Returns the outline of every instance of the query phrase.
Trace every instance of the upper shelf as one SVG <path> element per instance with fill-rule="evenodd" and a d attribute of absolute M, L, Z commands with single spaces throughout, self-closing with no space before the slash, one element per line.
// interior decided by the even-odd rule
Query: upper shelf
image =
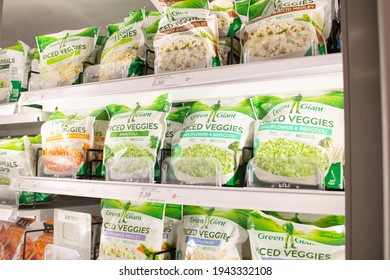
<path fill-rule="evenodd" d="M 118 80 L 62 87 L 27 92 L 23 93 L 19 101 L 20 108 L 24 105 L 38 104 L 43 106 L 45 111 L 53 111 L 56 107 L 60 108 L 69 106 L 74 109 L 104 105 L 111 102 L 125 102 L 130 98 L 135 98 L 151 91 L 170 91 L 174 102 L 191 101 L 195 99 L 205 99 L 215 96 L 231 97 L 236 96 L 252 96 L 267 93 L 272 93 L 296 90 L 302 91 L 323 88 L 343 88 L 342 61 L 342 54 L 331 54 L 329 55 L 284 59 L 244 64 L 170 73 L 169 74 L 151 75 Z M 260 87 L 251 85 L 251 83 L 261 83 Z"/>
<path fill-rule="evenodd" d="M 98 198 L 107 198 L 125 200 L 132 200 L 169 203 L 189 205 L 200 205 L 208 207 L 240 208 L 247 209 L 305 213 L 345 215 L 345 197 L 344 192 L 298 190 L 252 188 L 223 187 L 201 186 L 171 185 L 149 184 L 82 180 L 29 177 L 20 177 L 12 180 L 10 190 L 37 192 Z"/>

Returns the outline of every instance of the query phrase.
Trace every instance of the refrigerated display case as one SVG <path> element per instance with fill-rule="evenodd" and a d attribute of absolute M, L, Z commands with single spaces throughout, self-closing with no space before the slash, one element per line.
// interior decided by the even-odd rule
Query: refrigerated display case
<path fill-rule="evenodd" d="M 374 1 L 368 6 L 365 1 L 351 1 L 345 0 L 341 2 L 342 12 L 342 54 L 286 59 L 166 74 L 34 91 L 24 93 L 17 104 L 0 105 L 0 136 L 16 136 L 37 134 L 43 121 L 47 118 L 46 112 L 52 112 L 57 108 L 87 109 L 110 103 L 108 99 L 120 104 L 131 98 L 142 98 L 144 94 L 170 92 L 175 103 L 213 97 L 248 97 L 270 93 L 277 93 L 344 88 L 345 96 L 346 168 L 346 191 L 291 190 L 251 188 L 236 188 L 172 185 L 168 184 L 156 185 L 133 183 L 64 179 L 30 177 L 18 177 L 13 180 L 10 189 L 14 191 L 28 191 L 97 198 L 109 198 L 220 207 L 250 209 L 264 209 L 275 211 L 346 215 L 346 259 L 378 259 L 389 258 L 389 237 L 385 228 L 388 224 L 388 187 L 385 167 L 387 162 L 381 150 L 386 151 L 387 138 L 382 138 L 382 123 L 386 125 L 386 106 L 382 103 L 386 96 L 384 69 L 386 38 L 384 30 L 386 25 L 385 16 L 379 12 L 389 7 L 386 1 Z M 7 0 L 3 0 L 3 14 L 9 12 L 2 20 L 0 43 L 10 36 L 11 29 L 9 24 L 4 27 L 4 21 L 9 19 L 15 6 L 7 5 Z M 26 110 L 26 105 L 42 105 L 42 112 Z M 380 29 L 378 33 L 378 17 Z"/>

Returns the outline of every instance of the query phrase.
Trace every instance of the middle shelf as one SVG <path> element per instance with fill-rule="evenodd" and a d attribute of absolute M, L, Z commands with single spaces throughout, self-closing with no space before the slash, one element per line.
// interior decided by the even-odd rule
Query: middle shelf
<path fill-rule="evenodd" d="M 13 179 L 10 186 L 10 190 L 49 193 L 63 195 L 77 196 L 97 198 L 105 198 L 125 200 L 132 200 L 190 205 L 199 205 L 207 207 L 216 207 L 250 209 L 256 209 L 272 211 L 306 213 L 334 215 L 345 215 L 345 192 L 329 191 L 295 190 L 279 189 L 248 188 L 228 187 L 198 186 L 181 185 L 150 184 L 119 182 L 98 181 L 67 179 L 41 178 L 35 177 L 19 177 Z"/>

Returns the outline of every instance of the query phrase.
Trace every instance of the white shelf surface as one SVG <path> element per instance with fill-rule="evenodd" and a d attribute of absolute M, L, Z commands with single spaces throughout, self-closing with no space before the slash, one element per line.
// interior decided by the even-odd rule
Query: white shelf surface
<path fill-rule="evenodd" d="M 343 88 L 343 70 L 341 54 L 331 54 L 329 55 L 276 60 L 195 70 L 169 73 L 170 74 L 151 75 L 126 79 L 92 83 L 26 92 L 23 92 L 19 101 L 19 110 L 25 105 L 37 104 L 42 105 L 45 111 L 54 111 L 57 106 L 61 111 L 71 107 L 73 110 L 86 109 L 107 105 L 111 103 L 121 103 L 126 104 L 135 99 L 141 98 L 147 94 L 170 92 L 174 102 L 192 101 L 198 99 L 238 97 L 246 97 L 283 92 Z"/>
<path fill-rule="evenodd" d="M 2 103 L 4 104 L 0 104 L 0 117 L 5 116 L 7 116 L 15 114 L 17 110 L 17 103 Z"/>
<path fill-rule="evenodd" d="M 131 200 L 205 206 L 206 207 L 220 207 L 288 212 L 345 215 L 345 196 L 343 192 L 305 190 L 299 190 L 248 188 L 220 187 L 148 184 L 119 182 L 93 181 L 69 179 L 63 179 L 28 177 L 20 177 L 12 180 L 10 190 L 50 193 L 65 195 L 126 200 Z"/>
<path fill-rule="evenodd" d="M 0 115 L 0 125 L 7 125 L 27 123 L 33 123 L 41 121 L 41 122 L 46 120 L 48 116 L 48 113 L 42 112 L 33 112 L 29 113 L 20 113 L 12 115 L 6 116 L 4 116 Z"/>

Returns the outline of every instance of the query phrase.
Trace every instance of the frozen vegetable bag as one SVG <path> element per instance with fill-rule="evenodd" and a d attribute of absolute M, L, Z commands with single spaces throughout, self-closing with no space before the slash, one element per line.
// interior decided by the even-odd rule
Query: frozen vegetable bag
<path fill-rule="evenodd" d="M 10 102 L 17 102 L 19 98 L 20 93 L 27 90 L 28 69 L 28 56 L 30 48 L 25 44 L 23 42 L 19 41 L 17 45 L 0 49 L 0 103 L 6 102 L 8 98 Z"/>
<path fill-rule="evenodd" d="M 217 46 L 218 42 L 218 23 L 215 15 L 211 15 L 207 8 L 207 1 L 184 0 L 173 4 L 167 8 L 164 15 L 159 23 L 159 30 L 154 39 L 155 61 L 155 72 L 159 73 L 212 67 L 220 65 Z"/>
<path fill-rule="evenodd" d="M 104 149 L 105 138 L 107 133 L 109 122 L 109 116 L 106 108 L 98 108 L 88 115 L 96 118 L 93 125 L 94 136 L 93 149 L 103 151 Z M 103 172 L 103 166 L 102 162 L 92 162 L 92 175 L 100 176 L 104 177 Z M 91 154 L 93 160 L 103 160 L 103 152 L 95 152 Z"/>
<path fill-rule="evenodd" d="M 55 111 L 41 127 L 42 143 L 43 155 L 45 156 L 43 160 L 46 174 L 63 174 L 74 169 L 81 174 L 85 174 L 85 166 L 84 162 L 86 155 L 86 151 L 92 147 L 94 142 L 94 133 L 93 126 L 95 118 L 94 116 L 88 116 L 66 115 L 59 111 Z"/>
<path fill-rule="evenodd" d="M 19 139 L 0 141 L 0 185 L 9 185 L 13 177 L 24 176 L 32 176 L 34 168 L 33 167 L 33 156 L 31 150 L 31 144 L 28 137 L 26 136 Z"/>
<path fill-rule="evenodd" d="M 168 149 L 171 150 L 172 146 L 172 139 L 177 131 L 180 131 L 183 125 L 186 115 L 189 110 L 189 107 L 184 107 L 180 104 L 173 104 L 171 111 L 168 115 L 167 118 L 167 128 L 165 136 L 164 145 L 164 149 Z M 182 106 L 180 107 L 174 107 L 176 106 Z"/>
<path fill-rule="evenodd" d="M 177 238 L 179 227 L 182 221 L 183 209 L 183 205 L 170 204 L 166 204 L 165 209 L 164 224 L 163 243 L 161 247 L 162 251 L 171 250 L 176 250 Z M 163 254 L 163 259 L 170 259 L 169 253 Z"/>
<path fill-rule="evenodd" d="M 41 73 L 40 78 L 42 88 L 71 85 L 81 83 L 79 80 L 79 75 L 83 70 L 83 63 L 88 60 L 94 50 L 98 35 L 99 27 L 91 27 L 77 30 L 68 30 L 53 34 L 37 36 L 36 39 L 40 55 L 40 69 Z"/>
<path fill-rule="evenodd" d="M 265 96 L 253 97 L 252 102 L 257 112 L 259 118 L 255 126 L 253 172 L 261 182 L 274 183 L 286 182 L 299 185 L 314 185 L 323 184 L 328 189 L 344 189 L 344 96 L 342 91 L 332 91 L 330 92 L 307 92 L 304 96 L 300 93 L 289 97 Z"/>
<path fill-rule="evenodd" d="M 215 177 L 216 174 L 215 165 L 209 164 L 211 158 L 218 160 L 222 166 L 222 184 L 233 186 L 240 186 L 241 170 L 242 151 L 243 147 L 252 147 L 253 131 L 253 123 L 256 118 L 251 103 L 249 99 L 226 99 L 224 100 L 210 100 L 202 102 L 198 101 L 193 103 L 184 121 L 182 129 L 176 133 L 172 141 L 172 157 L 177 158 L 174 170 L 176 178 L 180 181 L 185 181 L 189 179 L 201 182 L 207 178 Z M 199 166 L 194 165 L 193 158 L 204 159 Z"/>
<path fill-rule="evenodd" d="M 99 260 L 153 260 L 153 253 L 161 251 L 161 245 L 163 241 L 163 230 L 164 224 L 163 220 L 164 214 L 164 203 L 157 203 L 113 200 L 102 199 L 102 210 L 103 224 L 100 243 Z"/>
<path fill-rule="evenodd" d="M 249 12 L 249 22 L 245 26 L 241 34 L 244 46 L 244 62 L 281 58 L 294 57 L 300 57 L 326 53 L 326 40 L 329 35 L 331 27 L 331 0 L 313 0 L 307 1 L 285 0 L 269 1 L 274 5 L 268 12 L 264 10 L 268 6 L 261 6 L 263 2 L 255 3 L 260 5 L 264 12 L 259 13 L 260 6 L 253 11 L 251 6 Z"/>
<path fill-rule="evenodd" d="M 126 70 L 126 77 L 139 76 L 143 74 L 144 56 L 145 48 L 145 37 L 142 29 L 142 25 L 145 18 L 145 13 L 143 9 L 132 12 L 128 18 L 126 18 L 124 23 L 107 25 L 110 35 L 104 47 L 101 59 L 101 65 L 105 66 L 100 78 L 103 80 L 122 78 L 122 72 Z"/>
<path fill-rule="evenodd" d="M 138 174 L 142 178 L 146 171 L 150 168 L 150 164 L 155 164 L 161 146 L 164 140 L 166 129 L 166 118 L 170 111 L 171 107 L 170 95 L 167 93 L 157 97 L 153 100 L 154 97 L 149 95 L 138 101 L 133 103 L 131 107 L 114 104 L 106 107 L 110 117 L 110 121 L 106 136 L 104 148 L 104 164 L 107 171 L 107 164 L 109 161 L 111 178 L 119 179 L 130 174 Z M 133 162 L 131 158 L 140 158 L 139 162 Z"/>
<path fill-rule="evenodd" d="M 218 28 L 220 37 L 233 35 L 237 31 L 241 28 L 242 22 L 237 11 L 236 6 L 236 1 L 232 0 L 209 0 L 209 8 L 212 14 L 216 15 L 218 19 Z"/>
<path fill-rule="evenodd" d="M 283 259 L 296 260 L 338 260 L 345 259 L 345 229 L 343 216 L 324 216 L 292 213 L 267 213 L 259 211 L 254 211 L 250 213 L 248 221 L 248 231 L 252 255 L 252 259 L 257 260 L 264 260 L 268 259 L 273 260 Z"/>
<path fill-rule="evenodd" d="M 183 211 L 183 225 L 181 230 L 179 230 L 178 251 L 178 255 L 179 259 L 188 260 L 238 260 L 242 259 L 242 244 L 248 239 L 248 234 L 246 230 L 248 212 L 250 211 L 235 209 L 204 208 L 197 206 L 184 206 Z"/>

